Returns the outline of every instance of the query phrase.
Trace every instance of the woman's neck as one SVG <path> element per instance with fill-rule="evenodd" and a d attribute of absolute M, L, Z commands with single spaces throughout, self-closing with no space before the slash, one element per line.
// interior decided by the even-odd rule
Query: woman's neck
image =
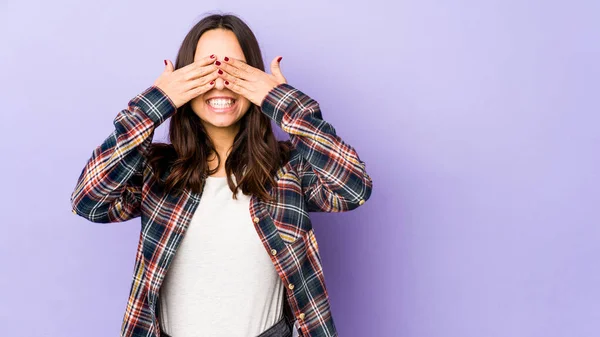
<path fill-rule="evenodd" d="M 225 167 L 225 162 L 232 148 L 235 137 L 239 130 L 239 124 L 236 124 L 229 127 L 220 128 L 209 125 L 204 125 L 206 131 L 212 142 L 216 152 L 218 153 L 221 160 L 220 166 L 217 171 L 213 176 L 226 176 Z M 218 164 L 214 153 L 209 155 L 208 161 L 209 165 L 209 170 L 212 170 L 216 168 Z"/>

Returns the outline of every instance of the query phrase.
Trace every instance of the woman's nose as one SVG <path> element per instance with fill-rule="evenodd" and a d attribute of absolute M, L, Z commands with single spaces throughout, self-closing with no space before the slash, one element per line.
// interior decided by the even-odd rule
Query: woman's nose
<path fill-rule="evenodd" d="M 214 88 L 219 90 L 223 90 L 225 88 L 224 81 L 222 78 L 218 77 L 218 78 L 214 80 L 215 82 Z"/>

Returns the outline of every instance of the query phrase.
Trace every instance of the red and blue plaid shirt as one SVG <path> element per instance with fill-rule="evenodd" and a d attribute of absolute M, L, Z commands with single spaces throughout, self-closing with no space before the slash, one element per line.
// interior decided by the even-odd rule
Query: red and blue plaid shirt
<path fill-rule="evenodd" d="M 249 214 L 262 243 L 286 288 L 285 310 L 298 324 L 300 337 L 330 337 L 338 336 L 332 315 L 317 243 L 308 212 L 339 212 L 352 210 L 363 204 L 371 196 L 372 182 L 356 151 L 336 134 L 334 127 L 323 119 L 317 102 L 288 84 L 281 84 L 268 93 L 261 105 L 261 110 L 289 134 L 293 147 L 290 160 L 277 171 L 275 186 L 268 186 L 268 191 L 277 201 L 265 202 L 252 195 L 250 202 Z M 159 290 L 171 262 L 202 196 L 186 190 L 177 197 L 163 192 L 151 179 L 153 172 L 146 158 L 156 127 L 176 112 L 176 107 L 167 95 L 156 86 L 152 86 L 128 102 L 128 108 L 120 111 L 114 120 L 114 131 L 92 153 L 80 175 L 71 197 L 72 211 L 90 221 L 100 223 L 119 222 L 141 217 L 141 231 L 135 261 L 133 279 L 121 329 L 121 337 L 152 337 L 160 335 L 157 305 Z"/>

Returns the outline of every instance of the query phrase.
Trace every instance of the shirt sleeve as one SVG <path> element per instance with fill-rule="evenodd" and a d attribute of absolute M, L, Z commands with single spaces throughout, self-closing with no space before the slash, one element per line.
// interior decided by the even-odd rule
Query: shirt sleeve
<path fill-rule="evenodd" d="M 303 159 L 299 169 L 301 177 L 303 194 L 308 206 L 308 210 L 314 212 L 340 212 L 352 210 L 363 204 L 370 197 L 372 188 L 372 180 L 366 171 L 365 164 L 359 157 L 355 149 L 338 136 L 333 126 L 329 123 L 323 120 L 318 103 L 305 94 L 291 86 L 284 83 L 272 89 L 267 95 L 261 104 L 262 111 L 279 125 L 284 131 L 290 135 L 290 140 Z"/>
<path fill-rule="evenodd" d="M 104 223 L 125 221 L 140 216 L 140 209 L 144 166 L 146 162 L 146 156 L 154 134 L 155 128 L 176 112 L 176 107 L 164 92 L 154 85 L 147 89 L 129 101 L 127 108 L 120 111 L 113 120 L 114 130 L 100 145 L 95 148 L 81 172 L 71 196 L 72 212 L 93 222 Z"/>

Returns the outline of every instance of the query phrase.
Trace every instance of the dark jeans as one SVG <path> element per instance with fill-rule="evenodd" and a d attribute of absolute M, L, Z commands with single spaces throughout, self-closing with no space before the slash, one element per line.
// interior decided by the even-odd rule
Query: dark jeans
<path fill-rule="evenodd" d="M 293 327 L 293 323 L 289 322 L 285 314 L 279 321 L 256 337 L 293 337 L 292 331 Z M 161 330 L 160 336 L 171 337 L 171 336 L 167 334 Z"/>

